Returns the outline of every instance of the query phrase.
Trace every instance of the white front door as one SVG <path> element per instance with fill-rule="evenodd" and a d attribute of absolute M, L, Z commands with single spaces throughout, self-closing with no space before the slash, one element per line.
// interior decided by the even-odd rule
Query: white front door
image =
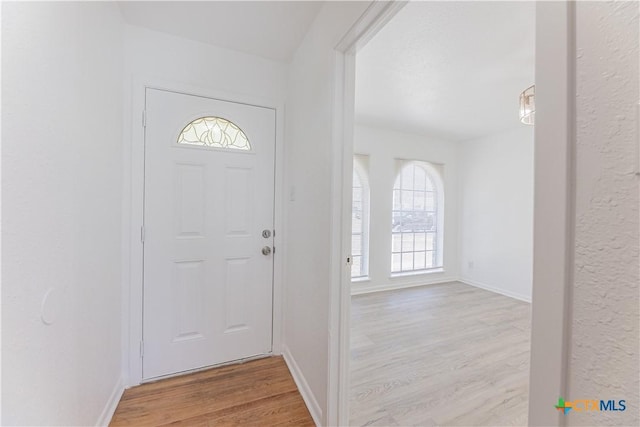
<path fill-rule="evenodd" d="M 275 110 L 266 108 L 153 89 L 146 89 L 144 247 L 143 374 L 144 380 L 272 352 L 272 305 L 273 241 L 275 124 Z"/>

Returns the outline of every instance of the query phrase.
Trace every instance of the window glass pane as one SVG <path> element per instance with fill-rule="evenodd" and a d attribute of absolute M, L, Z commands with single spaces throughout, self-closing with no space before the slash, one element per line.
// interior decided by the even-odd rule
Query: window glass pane
<path fill-rule="evenodd" d="M 358 174 L 354 168 L 353 175 L 353 180 L 352 185 L 354 189 L 357 188 L 361 188 L 362 186 L 361 180 Z"/>
<path fill-rule="evenodd" d="M 402 234 L 398 233 L 394 233 L 393 235 L 392 233 L 392 252 L 401 252 Z"/>
<path fill-rule="evenodd" d="M 404 252 L 408 252 L 413 251 L 413 233 L 403 233 L 402 236 L 402 251 Z"/>
<path fill-rule="evenodd" d="M 426 195 L 427 193 L 419 191 L 415 191 L 417 192 L 414 192 L 414 209 L 417 210 L 425 210 L 425 201 Z"/>
<path fill-rule="evenodd" d="M 409 211 L 413 210 L 413 191 L 402 191 L 401 198 L 401 209 L 404 211 Z"/>
<path fill-rule="evenodd" d="M 361 266 L 362 266 L 361 261 L 362 261 L 360 256 L 354 256 L 353 259 L 353 263 L 351 267 L 351 276 L 353 277 L 357 277 L 362 275 L 362 271 Z"/>
<path fill-rule="evenodd" d="M 426 237 L 425 233 L 415 233 L 415 238 L 414 236 L 415 244 L 415 250 L 418 251 L 424 251 L 426 248 Z"/>
<path fill-rule="evenodd" d="M 409 271 L 413 270 L 413 254 L 414 253 L 411 252 L 407 253 L 403 253 L 402 256 L 402 271 Z"/>
<path fill-rule="evenodd" d="M 430 231 L 436 231 L 436 216 L 435 212 L 427 212 L 426 226 L 425 230 Z"/>
<path fill-rule="evenodd" d="M 435 234 L 433 233 L 427 233 L 426 236 L 426 242 L 425 249 L 428 250 L 435 250 Z"/>
<path fill-rule="evenodd" d="M 426 183 L 427 177 L 425 172 L 423 168 L 419 167 L 415 167 L 414 188 L 416 190 L 425 190 L 426 188 Z"/>
<path fill-rule="evenodd" d="M 360 233 L 362 229 L 362 216 L 360 212 L 353 212 L 352 215 L 352 232 L 355 233 Z"/>
<path fill-rule="evenodd" d="M 355 256 L 362 255 L 362 237 L 361 235 L 353 234 L 352 237 L 352 247 L 351 252 L 352 250 L 352 255 Z"/>
<path fill-rule="evenodd" d="M 410 166 L 406 167 L 402 170 L 401 183 L 403 189 L 407 189 L 412 190 L 413 188 L 413 182 L 414 166 Z"/>
<path fill-rule="evenodd" d="M 352 196 L 352 200 L 354 203 L 358 202 L 358 203 L 362 202 L 362 189 L 360 188 L 355 188 L 354 187 Z"/>
<path fill-rule="evenodd" d="M 435 267 L 434 258 L 435 251 L 427 251 L 426 254 L 426 261 L 425 268 L 431 268 Z"/>
<path fill-rule="evenodd" d="M 415 252 L 414 255 L 414 269 L 416 270 L 425 269 L 425 252 Z"/>
<path fill-rule="evenodd" d="M 426 211 L 413 211 L 411 214 L 411 219 L 410 226 L 413 231 L 424 231 L 429 229 L 428 214 Z"/>
<path fill-rule="evenodd" d="M 429 192 L 425 193 L 425 195 L 426 200 L 425 201 L 425 209 L 428 211 L 435 211 L 436 207 L 435 197 L 435 193 L 433 192 Z"/>
<path fill-rule="evenodd" d="M 431 178 L 427 175 L 426 179 L 425 188 L 428 191 L 436 191 L 434 184 Z"/>
<path fill-rule="evenodd" d="M 391 271 L 394 272 L 398 272 L 402 271 L 401 268 L 401 254 L 397 253 L 399 254 L 392 254 L 392 267 Z"/>

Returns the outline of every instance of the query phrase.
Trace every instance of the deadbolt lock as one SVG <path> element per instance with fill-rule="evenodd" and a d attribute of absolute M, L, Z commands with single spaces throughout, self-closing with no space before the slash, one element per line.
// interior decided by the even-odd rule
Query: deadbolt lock
<path fill-rule="evenodd" d="M 264 231 L 263 229 L 262 236 L 263 238 L 267 238 L 271 237 L 271 230 L 265 229 Z"/>

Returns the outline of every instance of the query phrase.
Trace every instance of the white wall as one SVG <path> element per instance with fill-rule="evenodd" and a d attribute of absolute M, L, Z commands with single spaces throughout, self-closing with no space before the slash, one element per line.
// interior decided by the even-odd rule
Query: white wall
<path fill-rule="evenodd" d="M 121 284 L 122 80 L 122 29 L 119 11 L 115 3 L 2 3 L 2 217 L 2 349 L 2 425 L 93 425 L 109 418 L 109 405 L 118 399 L 121 388 Z M 42 300 L 51 289 L 50 299 L 43 306 L 44 318 L 54 322 L 47 326 L 41 319 Z"/>
<path fill-rule="evenodd" d="M 130 25 L 125 25 L 125 65 L 127 84 L 137 78 L 147 82 L 152 80 L 169 84 L 188 85 L 218 92 L 224 95 L 250 96 L 270 103 L 284 100 L 287 64 L 183 38 Z"/>
<path fill-rule="evenodd" d="M 578 2 L 576 6 L 577 88 L 577 125 L 575 263 L 573 298 L 572 340 L 567 399 L 626 399 L 627 409 L 623 412 L 573 412 L 566 418 L 569 425 L 639 425 L 639 364 L 640 319 L 639 306 L 640 295 L 639 254 L 639 209 L 638 168 L 637 136 L 635 127 L 638 120 L 636 106 L 639 100 L 639 2 Z"/>
<path fill-rule="evenodd" d="M 125 102 L 124 121 L 125 125 L 124 152 L 124 182 L 123 239 L 126 243 L 123 249 L 123 293 L 128 296 L 123 302 L 124 321 L 123 328 L 124 346 L 123 363 L 128 374 L 127 382 L 131 385 L 137 384 L 141 377 L 141 361 L 137 354 L 139 341 L 142 337 L 140 314 L 142 300 L 140 263 L 131 264 L 130 260 L 142 260 L 142 248 L 137 231 L 141 225 L 142 209 L 142 164 L 143 160 L 141 114 L 144 107 L 144 85 L 148 85 L 231 100 L 275 107 L 279 107 L 284 103 L 286 83 L 286 64 L 130 25 L 124 25 L 125 54 L 125 77 L 124 92 Z M 282 151 L 283 111 L 277 111 L 277 151 Z M 277 297 L 281 284 L 281 272 L 276 270 L 275 292 Z M 277 173 L 278 186 L 275 193 L 279 196 L 282 177 Z M 132 306 L 137 317 L 130 319 L 129 315 Z M 276 299 L 275 312 L 279 312 L 280 308 Z M 279 330 L 274 330 L 275 338 L 279 337 Z M 281 238 L 276 234 L 276 246 Z M 280 226 L 278 218 L 275 226 Z"/>
<path fill-rule="evenodd" d="M 533 147 L 533 127 L 522 125 L 512 130 L 474 140 L 459 143 L 459 163 L 460 231 L 459 251 L 460 279 L 464 282 L 527 301 L 531 301 L 533 249 Z"/>
<path fill-rule="evenodd" d="M 293 369 L 312 414 L 318 423 L 327 424 L 327 398 L 329 363 L 328 356 L 330 291 L 331 272 L 330 223 L 331 215 L 332 147 L 334 48 L 343 35 L 368 6 L 368 2 L 326 2 L 294 56 L 290 66 L 287 93 L 286 146 L 286 178 L 289 190 L 293 189 L 295 200 L 291 200 L 291 191 L 286 191 L 288 201 L 285 242 L 286 260 L 286 295 L 285 305 L 284 352 L 289 364 L 298 367 Z"/>
<path fill-rule="evenodd" d="M 354 152 L 369 155 L 370 214 L 369 281 L 352 281 L 352 294 L 381 290 L 394 289 L 415 285 L 444 282 L 458 279 L 458 263 L 457 259 L 458 243 L 458 180 L 457 147 L 456 143 L 386 129 L 357 125 L 354 134 Z M 445 199 L 443 272 L 391 277 L 391 232 L 392 190 L 397 174 L 396 159 L 425 161 L 441 165 L 443 173 Z"/>

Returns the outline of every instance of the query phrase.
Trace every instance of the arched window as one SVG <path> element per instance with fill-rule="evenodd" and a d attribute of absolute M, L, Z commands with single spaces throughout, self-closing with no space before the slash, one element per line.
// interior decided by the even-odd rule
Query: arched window
<path fill-rule="evenodd" d="M 352 255 L 353 261 L 351 271 L 351 278 L 360 278 L 368 276 L 368 255 L 369 233 L 369 187 L 365 165 L 367 160 L 360 156 L 354 156 L 352 203 Z"/>
<path fill-rule="evenodd" d="M 399 273 L 427 270 L 442 267 L 442 255 L 443 195 L 443 188 L 439 173 L 434 166 L 426 162 L 410 161 L 403 161 L 393 189 L 392 239 L 391 273 Z"/>

